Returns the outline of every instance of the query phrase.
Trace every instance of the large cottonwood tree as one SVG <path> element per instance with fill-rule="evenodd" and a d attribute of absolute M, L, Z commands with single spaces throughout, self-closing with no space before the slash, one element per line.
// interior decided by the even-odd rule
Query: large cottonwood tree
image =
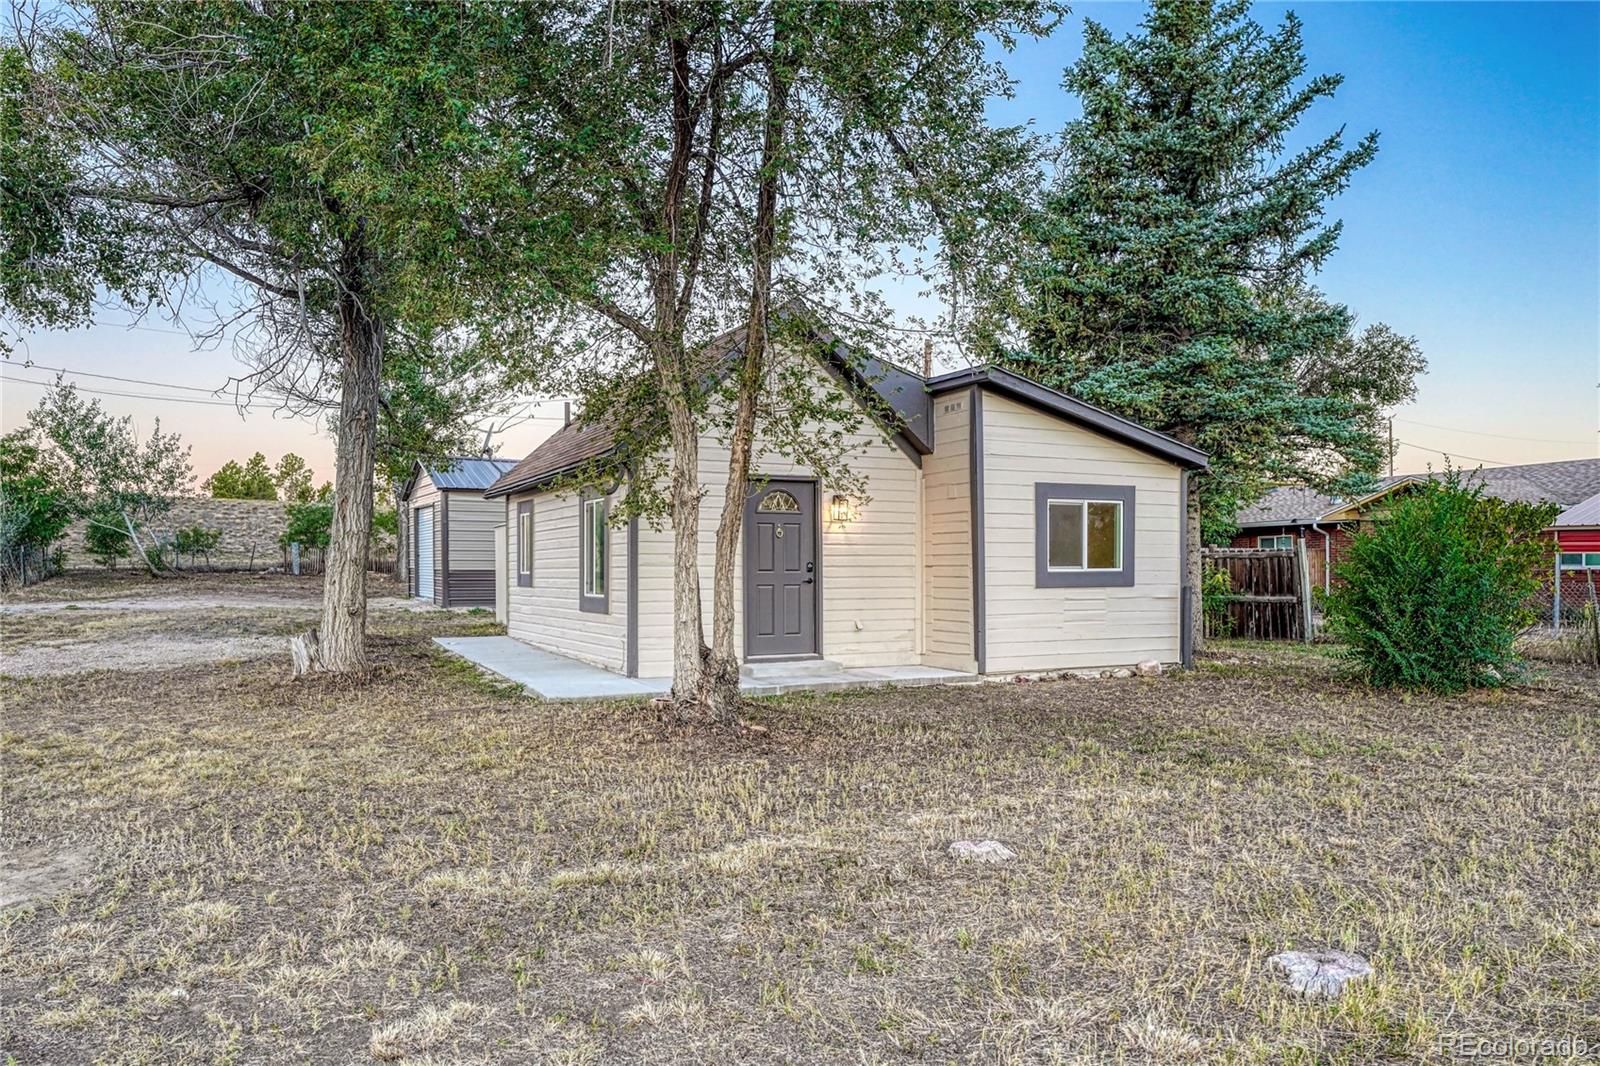
<path fill-rule="evenodd" d="M 1057 11 L 1050 5 L 974 3 L 845 5 L 787 2 L 663 3 L 618 4 L 568 23 L 573 55 L 604 57 L 597 66 L 534 73 L 528 80 L 538 115 L 555 114 L 554 136 L 583 142 L 571 165 L 596 201 L 581 246 L 598 252 L 606 267 L 599 284 L 570 293 L 575 304 L 612 329 L 611 358 L 582 380 L 587 418 L 608 420 L 625 439 L 620 457 L 632 474 L 629 511 L 655 507 L 674 528 L 674 699 L 682 715 L 730 722 L 738 705 L 733 583 L 754 442 L 758 434 L 839 485 L 852 485 L 846 433 L 808 434 L 808 423 L 859 424 L 863 414 L 841 390 L 816 390 L 811 378 L 772 365 L 771 335 L 786 328 L 803 344 L 805 311 L 778 322 L 775 307 L 848 308 L 859 320 L 863 283 L 886 270 L 935 278 L 953 295 L 973 261 L 998 244 L 996 219 L 1016 216 L 1032 154 L 1025 130 L 990 128 L 983 109 L 1010 84 L 984 47 L 1048 30 Z M 701 612 L 699 439 L 710 428 L 730 443 L 730 457 L 714 555 L 712 641 L 707 645 Z M 894 261 L 901 252 L 931 244 L 936 250 L 925 267 Z M 650 499 L 663 438 L 667 444 L 664 500 Z"/>
<path fill-rule="evenodd" d="M 367 556 L 388 347 L 399 330 L 424 337 L 459 324 L 494 300 L 495 256 L 474 224 L 475 213 L 510 210 L 526 190 L 515 179 L 530 162 L 501 148 L 488 115 L 509 90 L 499 79 L 514 16 L 522 49 L 540 46 L 542 35 L 528 31 L 540 10 L 460 3 L 116 3 L 61 7 L 18 23 L 0 61 L 0 308 L 15 326 L 69 326 L 87 323 L 100 290 L 137 309 L 181 306 L 192 316 L 221 279 L 233 284 L 223 320 L 241 332 L 269 395 L 292 404 L 328 407 L 337 439 L 333 516 L 320 627 L 300 644 L 306 668 L 340 672 L 364 672 Z M 402 376 L 402 391 L 426 379 L 420 372 Z"/>

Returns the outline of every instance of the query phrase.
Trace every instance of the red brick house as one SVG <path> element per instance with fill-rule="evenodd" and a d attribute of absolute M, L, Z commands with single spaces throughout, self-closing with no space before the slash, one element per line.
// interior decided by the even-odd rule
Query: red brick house
<path fill-rule="evenodd" d="M 1296 538 L 1305 539 L 1313 586 L 1329 589 L 1333 571 L 1356 530 L 1394 493 L 1435 474 L 1417 474 L 1380 479 L 1378 490 L 1359 498 L 1333 498 L 1305 488 L 1285 487 L 1275 489 L 1236 516 L 1239 530 L 1230 543 L 1234 547 L 1292 547 Z M 1600 513 L 1600 506 L 1591 498 L 1600 495 L 1600 462 L 1599 458 L 1472 470 L 1470 478 L 1488 494 L 1507 501 L 1556 503 L 1571 509 L 1551 527 L 1566 556 L 1562 565 L 1564 586 L 1588 588 L 1583 571 L 1590 568 L 1600 571 Z M 1575 523 L 1587 520 L 1590 524 L 1561 525 L 1576 511 Z"/>

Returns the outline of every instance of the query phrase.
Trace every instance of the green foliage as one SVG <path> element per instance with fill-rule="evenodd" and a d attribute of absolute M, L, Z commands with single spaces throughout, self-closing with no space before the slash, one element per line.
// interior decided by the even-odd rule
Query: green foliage
<path fill-rule="evenodd" d="M 1203 615 L 1208 635 L 1223 637 L 1230 635 L 1232 627 L 1232 618 L 1229 608 L 1232 591 L 1230 573 L 1224 568 L 1218 567 L 1205 570 L 1200 585 Z"/>
<path fill-rule="evenodd" d="M 138 545 L 140 530 L 171 509 L 176 499 L 191 484 L 189 449 L 176 434 L 163 433 L 158 419 L 149 435 L 142 440 L 135 433 L 131 416 L 116 418 L 106 413 L 98 400 L 83 400 L 74 387 L 57 381 L 29 415 L 30 427 L 45 444 L 61 497 L 76 515 L 87 518 L 91 527 L 108 526 L 119 530 Z M 103 552 L 90 545 L 90 550 L 104 559 L 116 559 L 115 538 L 108 533 L 94 533 Z"/>
<path fill-rule="evenodd" d="M 114 513 L 101 512 L 90 515 L 84 534 L 85 549 L 104 567 L 113 567 L 118 560 L 128 558 L 132 553 L 131 543 L 127 532 L 117 524 L 121 517 Z"/>
<path fill-rule="evenodd" d="M 1325 220 L 1326 205 L 1377 152 L 1376 133 L 1347 149 L 1341 130 L 1286 151 L 1308 109 L 1340 86 L 1338 75 L 1307 76 L 1299 23 L 1292 14 L 1271 34 L 1250 20 L 1245 0 L 1156 0 L 1139 33 L 1119 40 L 1093 21 L 1086 24 L 1084 56 L 1066 73 L 1065 84 L 1082 102 L 1083 115 L 1065 129 L 1062 173 L 1035 218 L 1013 313 L 1023 344 L 998 338 L 1000 360 L 1023 372 L 1208 450 L 1213 469 L 1197 479 L 1208 541 L 1227 530 L 1237 509 L 1276 483 L 1302 483 L 1337 492 L 1362 487 L 1377 471 L 1384 455 L 1379 408 L 1409 397 L 1422 362 L 1414 342 L 1381 325 L 1355 335 L 1353 313 L 1309 288 L 1309 279 L 1335 250 L 1341 225 Z"/>
<path fill-rule="evenodd" d="M 279 536 L 279 545 L 286 549 L 293 543 L 299 543 L 304 548 L 325 549 L 329 546 L 333 507 L 330 502 L 312 502 L 290 505 L 287 509 L 287 524 L 285 532 Z"/>
<path fill-rule="evenodd" d="M 52 546 L 62 536 L 74 515 L 66 490 L 59 482 L 57 473 L 39 447 L 32 426 L 26 426 L 0 438 L 0 575 L 8 581 L 20 576 L 24 567 L 38 568 L 49 560 Z"/>
<path fill-rule="evenodd" d="M 1541 534 L 1560 507 L 1507 502 L 1488 496 L 1453 469 L 1401 495 L 1365 529 L 1358 532 L 1335 572 L 1338 582 L 1328 600 L 1329 631 L 1348 646 L 1348 653 L 1374 684 L 1454 691 L 1469 687 L 1498 685 L 1517 674 L 1519 661 L 1513 646 L 1520 631 L 1535 619 L 1530 598 L 1538 588 L 1549 549 Z"/>
<path fill-rule="evenodd" d="M 221 540 L 222 530 L 196 525 L 177 530 L 172 538 L 172 549 L 174 553 L 175 561 L 186 555 L 190 557 L 191 566 L 196 556 L 203 554 L 209 559 L 210 552 L 216 549 Z"/>
<path fill-rule="evenodd" d="M 230 459 L 200 486 L 214 498 L 231 499 L 273 500 L 278 498 L 279 486 L 262 452 L 255 452 L 243 466 Z M 310 471 L 305 471 L 306 480 L 309 481 Z"/>

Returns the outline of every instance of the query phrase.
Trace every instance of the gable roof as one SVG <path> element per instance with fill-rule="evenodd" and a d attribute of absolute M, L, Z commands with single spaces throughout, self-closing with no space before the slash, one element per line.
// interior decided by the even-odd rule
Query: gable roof
<path fill-rule="evenodd" d="M 426 473 L 437 489 L 441 491 L 466 490 L 483 491 L 516 465 L 514 460 L 501 458 L 469 457 L 448 457 L 443 464 L 431 465 L 416 461 L 400 495 L 409 500 L 420 473 Z"/>
<path fill-rule="evenodd" d="M 974 385 L 988 388 L 1187 468 L 1204 469 L 1208 465 L 1206 452 L 1000 367 L 981 367 L 925 378 L 889 361 L 857 352 L 831 332 L 807 318 L 806 329 L 822 349 L 822 365 L 859 395 L 870 392 L 896 414 L 895 440 L 916 461 L 934 450 L 932 400 L 939 394 Z M 611 453 L 617 445 L 615 428 L 603 421 L 587 423 L 573 422 L 559 430 L 486 490 L 485 496 L 502 496 L 541 485 Z M 708 373 L 717 373 L 743 351 L 743 326 L 718 337 L 707 346 L 712 366 Z M 780 315 L 798 315 L 802 312 L 779 308 Z"/>
<path fill-rule="evenodd" d="M 1558 516 L 1552 523 L 1552 528 L 1569 528 L 1600 527 L 1600 492 L 1570 507 Z"/>
<path fill-rule="evenodd" d="M 1510 502 L 1548 502 L 1571 506 L 1600 491 L 1600 459 L 1582 459 L 1546 463 L 1475 469 L 1464 473 L 1470 483 L 1481 486 L 1485 494 Z M 1236 522 L 1241 528 L 1282 525 L 1303 525 L 1329 519 L 1332 515 L 1358 503 L 1363 503 L 1407 482 L 1442 477 L 1442 471 L 1423 474 L 1396 475 L 1378 480 L 1379 492 L 1360 498 L 1336 498 L 1301 487 L 1282 487 L 1271 490 L 1257 502 L 1237 513 Z"/>
<path fill-rule="evenodd" d="M 931 401 L 922 378 L 882 359 L 858 353 L 832 333 L 807 323 L 807 332 L 822 349 L 821 363 L 858 395 L 870 390 L 898 416 L 895 438 L 914 459 L 932 451 Z M 548 482 L 612 452 L 618 444 L 615 426 L 604 420 L 592 422 L 573 421 L 556 432 L 491 486 L 486 496 L 503 496 Z M 707 375 L 721 375 L 743 351 L 746 327 L 738 327 L 714 338 L 706 347 Z M 779 308 L 778 313 L 788 315 L 798 313 Z"/>
<path fill-rule="evenodd" d="M 989 389 L 1181 466 L 1193 469 L 1205 469 L 1208 465 L 1207 453 L 1171 437 L 1003 368 L 985 365 L 933 377 L 925 381 L 929 397 L 976 385 Z"/>

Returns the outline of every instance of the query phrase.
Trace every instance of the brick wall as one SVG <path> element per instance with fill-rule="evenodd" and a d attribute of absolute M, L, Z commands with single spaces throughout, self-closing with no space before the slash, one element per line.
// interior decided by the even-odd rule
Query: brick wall
<path fill-rule="evenodd" d="M 268 567 L 281 564 L 283 555 L 278 543 L 279 536 L 285 531 L 287 521 L 284 505 L 276 501 L 187 498 L 178 501 L 173 509 L 153 524 L 152 533 L 168 535 L 178 529 L 197 525 L 222 531 L 220 544 L 210 555 L 211 565 L 220 568 Z M 73 523 L 60 545 L 67 553 L 66 565 L 69 569 L 96 567 L 100 565 L 84 548 L 84 522 Z M 117 565 L 126 566 L 130 560 L 123 560 Z M 205 566 L 204 555 L 198 565 Z"/>

